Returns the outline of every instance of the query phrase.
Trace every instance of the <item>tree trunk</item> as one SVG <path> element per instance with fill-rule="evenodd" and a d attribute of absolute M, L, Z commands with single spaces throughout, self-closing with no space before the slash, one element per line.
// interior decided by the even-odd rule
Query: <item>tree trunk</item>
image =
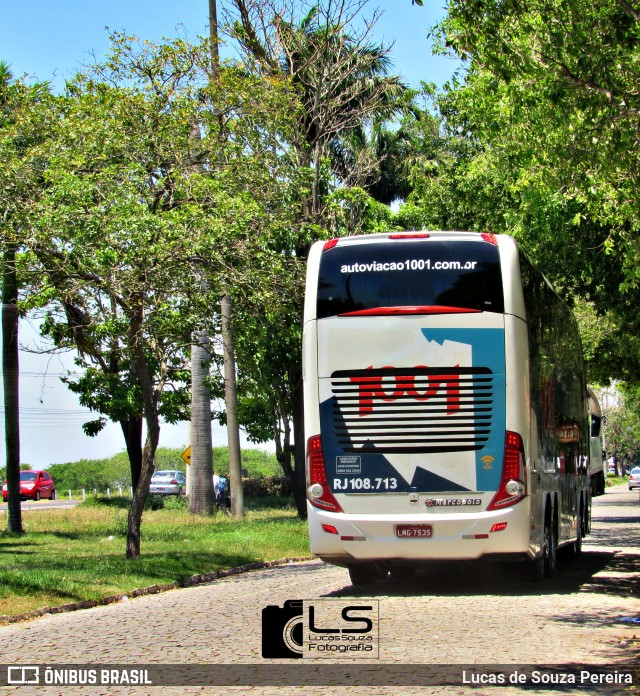
<path fill-rule="evenodd" d="M 215 510 L 215 494 L 213 488 L 213 469 L 211 423 L 211 394 L 206 382 L 209 372 L 210 357 L 209 348 L 209 338 L 206 332 L 196 332 L 191 349 L 191 387 L 192 391 L 191 410 L 191 459 L 189 471 L 189 512 L 193 514 L 212 514 Z"/>
<path fill-rule="evenodd" d="M 221 306 L 221 326 L 223 342 L 224 365 L 225 402 L 226 408 L 228 443 L 229 471 L 229 479 L 232 515 L 239 519 L 244 517 L 244 506 L 241 459 L 238 417 L 235 358 L 233 344 L 233 337 L 231 325 L 232 305 L 230 296 L 223 296 Z"/>
<path fill-rule="evenodd" d="M 156 414 L 155 422 L 147 421 L 147 435 L 142 457 L 142 467 L 140 479 L 137 487 L 134 492 L 129 511 L 128 520 L 126 555 L 127 559 L 134 559 L 139 558 L 141 549 L 141 525 L 144 508 L 148 495 L 151 477 L 153 473 L 155 453 L 158 445 L 160 430 L 159 420 Z"/>
<path fill-rule="evenodd" d="M 189 497 L 189 513 L 194 514 L 214 514 L 216 505 L 215 494 L 213 487 L 213 463 L 211 425 L 211 395 L 206 380 L 209 375 L 210 357 L 210 340 L 207 331 L 195 331 L 191 348 L 191 421 L 190 434 L 191 458 L 187 473 L 188 477 L 187 490 Z M 210 48 L 212 79 L 216 80 L 219 76 L 218 30 L 216 0 L 209 0 Z M 199 126 L 195 124 L 191 135 L 194 139 L 201 140 L 201 134 Z M 206 289 L 206 283 L 201 279 L 202 287 Z M 200 166 L 196 165 L 195 170 L 201 170 Z"/>
<path fill-rule="evenodd" d="M 147 430 L 147 434 L 142 455 L 142 464 L 140 478 L 138 485 L 135 489 L 128 515 L 128 523 L 126 553 L 127 559 L 135 559 L 140 556 L 141 542 L 140 533 L 143 511 L 148 494 L 151 477 L 154 469 L 154 461 L 160 435 L 160 424 L 157 403 L 157 396 L 154 390 L 152 377 L 147 364 L 143 345 L 141 341 L 143 321 L 143 306 L 141 300 L 130 319 L 129 334 L 129 341 L 132 348 L 132 355 L 133 371 L 140 386 Z"/>
<path fill-rule="evenodd" d="M 218 45 L 219 41 L 218 32 L 217 5 L 216 0 L 209 0 L 209 13 L 210 35 L 210 51 L 211 59 L 212 79 L 218 79 L 219 75 L 219 49 Z"/>
<path fill-rule="evenodd" d="M 2 362 L 4 382 L 5 436 L 8 501 L 8 530 L 13 533 L 22 533 L 21 509 L 19 480 L 20 476 L 20 439 L 19 416 L 19 357 L 18 334 L 19 320 L 17 307 L 18 291 L 15 265 L 16 251 L 16 244 L 6 243 L 3 257 L 2 310 L 2 327 L 3 339 Z"/>
<path fill-rule="evenodd" d="M 307 519 L 306 476 L 306 448 L 304 424 L 304 412 L 303 383 L 301 370 L 297 369 L 292 372 L 290 379 L 292 383 L 292 414 L 294 438 L 293 448 L 295 481 L 293 491 L 296 508 L 301 519 Z"/>
<path fill-rule="evenodd" d="M 125 420 L 120 421 L 120 425 L 125 441 L 130 467 L 132 486 L 134 490 L 138 487 L 142 466 L 142 434 L 143 418 L 133 416 Z"/>

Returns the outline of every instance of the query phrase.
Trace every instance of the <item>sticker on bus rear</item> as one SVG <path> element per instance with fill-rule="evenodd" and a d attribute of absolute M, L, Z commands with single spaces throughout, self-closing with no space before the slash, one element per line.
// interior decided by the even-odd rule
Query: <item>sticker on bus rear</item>
<path fill-rule="evenodd" d="M 333 370 L 328 378 L 320 378 L 322 439 L 328 478 L 333 491 L 339 493 L 402 492 L 406 491 L 439 492 L 492 491 L 499 486 L 500 467 L 490 464 L 503 455 L 505 425 L 505 373 L 504 330 L 500 328 L 424 328 L 419 331 L 398 329 L 394 334 L 395 351 L 377 357 L 380 325 L 360 322 L 357 329 L 345 330 L 329 318 L 322 329 L 328 345 L 344 345 L 347 330 L 351 353 L 362 356 L 362 367 Z"/>

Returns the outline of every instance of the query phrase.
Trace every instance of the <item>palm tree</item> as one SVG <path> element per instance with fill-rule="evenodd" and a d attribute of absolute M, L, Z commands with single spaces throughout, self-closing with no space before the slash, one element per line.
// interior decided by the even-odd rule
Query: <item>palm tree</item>
<path fill-rule="evenodd" d="M 370 36 L 377 17 L 366 23 L 360 33 L 352 30 L 365 3 L 361 0 L 319 0 L 301 19 L 297 19 L 300 3 L 293 0 L 282 0 L 286 5 L 281 12 L 269 14 L 271 4 L 253 0 L 233 0 L 238 16 L 234 24 L 234 35 L 245 53 L 246 63 L 265 76 L 275 76 L 288 80 L 300 104 L 289 152 L 302 172 L 311 172 L 310 194 L 300 204 L 297 228 L 302 231 L 291 243 L 295 261 L 305 261 L 312 241 L 307 233 L 311 225 L 322 229 L 327 194 L 338 182 L 334 172 L 328 171 L 324 163 L 330 162 L 331 144 L 378 119 L 390 118 L 402 109 L 405 89 L 398 78 L 389 74 L 390 66 L 387 48 L 371 43 Z M 280 402 L 290 404 L 294 442 L 276 446 L 280 462 L 292 488 L 300 516 L 306 516 L 304 419 L 302 393 L 301 358 L 297 352 L 284 347 L 286 341 L 283 337 L 282 352 L 287 355 L 287 365 L 279 377 Z M 302 316 L 302 300 L 298 297 L 298 315 Z"/>
<path fill-rule="evenodd" d="M 350 31 L 349 24 L 355 20 L 364 3 L 345 0 L 338 2 L 317 2 L 299 22 L 284 18 L 285 11 L 268 18 L 263 16 L 258 19 L 261 4 L 252 0 L 234 0 L 241 19 L 235 26 L 235 35 L 248 57 L 260 71 L 288 78 L 302 106 L 297 121 L 297 138 L 291 145 L 299 166 L 313 169 L 311 193 L 304 206 L 307 222 L 320 223 L 324 208 L 324 195 L 328 192 L 329 182 L 323 181 L 322 164 L 333 142 L 373 122 L 391 118 L 404 109 L 403 96 L 406 90 L 398 77 L 389 74 L 391 66 L 387 47 L 372 43 L 369 38 L 377 17 L 368 22 L 361 33 Z M 261 40 L 258 35 L 257 26 L 273 26 L 273 36 Z M 297 5 L 293 3 L 286 11 L 288 17 L 294 17 Z"/>
<path fill-rule="evenodd" d="M 405 200 L 412 190 L 411 173 L 416 166 L 421 169 L 437 167 L 437 161 L 442 155 L 443 138 L 440 132 L 440 121 L 431 112 L 411 102 L 398 128 L 387 121 L 376 121 L 368 128 L 360 127 L 332 141 L 330 148 L 332 170 L 345 186 L 361 186 L 376 201 L 388 205 L 398 200 Z"/>
<path fill-rule="evenodd" d="M 398 77 L 389 75 L 390 65 L 387 48 L 369 42 L 367 35 L 360 36 L 347 32 L 342 12 L 347 13 L 347 3 L 343 3 L 337 16 L 333 16 L 318 5 L 314 6 L 298 26 L 282 21 L 277 24 L 281 52 L 279 61 L 281 69 L 289 78 L 300 96 L 302 104 L 299 129 L 303 139 L 296 149 L 301 166 L 312 166 L 315 171 L 308 211 L 311 221 L 318 222 L 323 212 L 323 184 L 320 165 L 338 140 L 356 136 L 373 123 L 390 118 L 402 109 L 402 97 L 405 90 Z"/>

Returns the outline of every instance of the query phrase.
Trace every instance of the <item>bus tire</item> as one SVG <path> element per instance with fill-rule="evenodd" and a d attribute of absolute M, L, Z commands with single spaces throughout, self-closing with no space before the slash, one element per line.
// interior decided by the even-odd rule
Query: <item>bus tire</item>
<path fill-rule="evenodd" d="M 361 563 L 363 564 L 352 565 L 348 567 L 349 574 L 352 585 L 357 586 L 372 584 L 376 581 L 379 575 L 378 568 L 375 563 Z"/>
<path fill-rule="evenodd" d="M 555 526 L 550 514 L 545 515 L 545 525 L 544 530 L 542 555 L 544 567 L 544 577 L 548 578 L 553 576 L 556 570 L 557 554 L 557 548 Z"/>
<path fill-rule="evenodd" d="M 577 522 L 577 537 L 573 545 L 573 555 L 575 559 L 580 556 L 582 552 L 582 541 L 584 534 L 584 524 L 583 520 L 584 516 L 583 508 L 581 505 L 580 511 L 580 515 Z"/>
<path fill-rule="evenodd" d="M 545 567 L 544 556 L 541 548 L 541 550 L 537 557 L 530 563 L 531 567 L 531 579 L 537 582 L 543 579 L 545 572 L 544 573 Z"/>
<path fill-rule="evenodd" d="M 579 557 L 582 551 L 582 539 L 584 535 L 584 509 L 581 503 L 580 508 L 580 512 L 576 522 L 576 539 L 567 547 L 567 552 L 566 557 L 570 559 L 575 559 Z"/>
<path fill-rule="evenodd" d="M 545 518 L 542 545 L 539 553 L 532 563 L 531 576 L 534 581 L 539 581 L 546 577 L 550 577 L 555 573 L 556 557 L 556 547 L 555 542 L 554 527 L 549 507 L 547 507 L 545 514 Z"/>
<path fill-rule="evenodd" d="M 392 581 L 402 581 L 407 580 L 411 578 L 415 575 L 416 571 L 416 567 L 406 566 L 396 566 L 390 568 L 389 572 L 389 576 Z"/>

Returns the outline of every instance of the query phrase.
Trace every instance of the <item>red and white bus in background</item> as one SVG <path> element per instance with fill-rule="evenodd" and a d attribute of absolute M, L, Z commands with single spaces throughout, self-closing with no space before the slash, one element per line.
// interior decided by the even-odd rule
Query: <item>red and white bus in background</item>
<path fill-rule="evenodd" d="M 403 575 L 433 560 L 462 559 L 528 560 L 536 577 L 553 574 L 558 547 L 564 546 L 577 555 L 590 524 L 588 397 L 578 330 L 570 310 L 509 236 L 463 232 L 409 232 L 341 238 L 313 245 L 308 261 L 303 340 L 309 534 L 312 552 L 332 564 L 348 567 L 353 584 L 367 583 L 386 573 Z"/>

